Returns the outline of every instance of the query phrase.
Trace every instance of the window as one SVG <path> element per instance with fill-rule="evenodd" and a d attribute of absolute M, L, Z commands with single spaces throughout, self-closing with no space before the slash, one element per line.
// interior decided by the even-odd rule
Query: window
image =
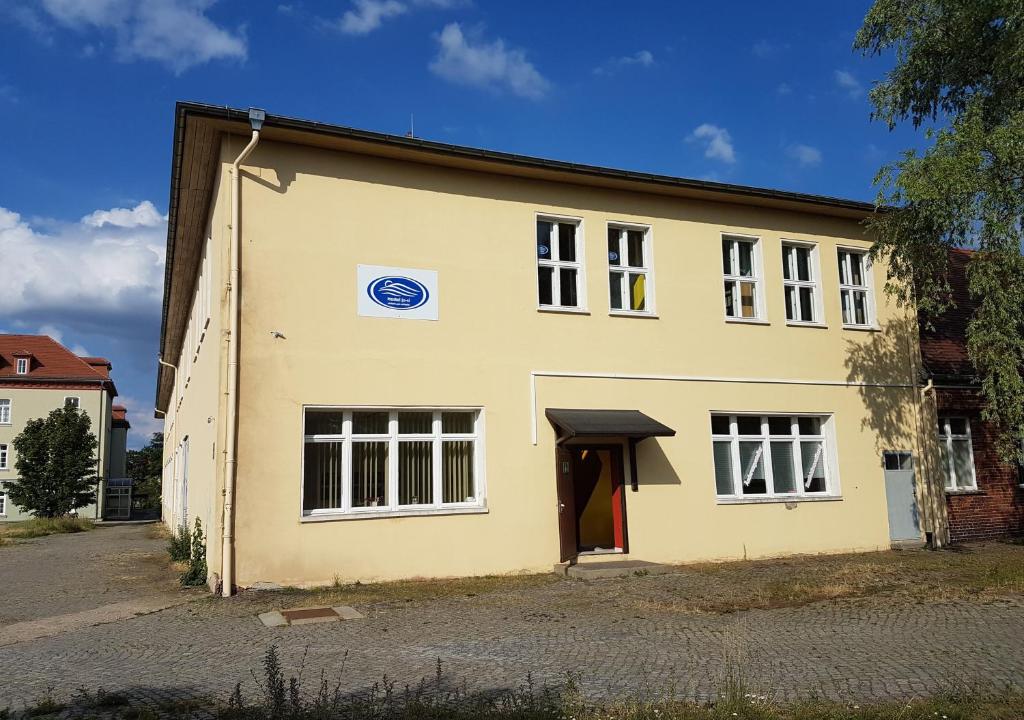
<path fill-rule="evenodd" d="M 0 444 L 0 470 L 9 470 L 9 452 L 7 444 Z"/>
<path fill-rule="evenodd" d="M 829 416 L 749 415 L 714 414 L 711 419 L 716 494 L 721 498 L 786 498 L 834 495 L 825 430 L 829 420 Z"/>
<path fill-rule="evenodd" d="M 0 424 L 11 424 L 11 407 L 12 401 L 9 399 L 0 399 Z"/>
<path fill-rule="evenodd" d="M 849 326 L 870 326 L 873 322 L 872 298 L 870 291 L 870 263 L 866 252 L 848 249 L 838 249 L 838 256 L 840 291 L 843 324 Z"/>
<path fill-rule="evenodd" d="M 0 516 L 6 515 L 6 493 L 0 490 Z"/>
<path fill-rule="evenodd" d="M 883 465 L 885 470 L 913 470 L 913 460 L 911 452 L 899 451 L 887 451 L 883 453 Z"/>
<path fill-rule="evenodd" d="M 16 358 L 16 373 L 22 375 L 28 373 L 29 369 L 29 358 Z"/>
<path fill-rule="evenodd" d="M 942 462 L 946 469 L 946 490 L 972 490 L 977 488 L 974 465 L 972 445 L 969 421 L 965 418 L 947 417 L 940 417 L 938 421 L 939 439 Z"/>
<path fill-rule="evenodd" d="M 74 408 L 78 409 L 80 406 L 80 398 L 76 396 L 68 396 L 64 398 L 64 405 L 67 406 L 69 405 Z"/>
<path fill-rule="evenodd" d="M 758 242 L 756 238 L 725 235 L 722 239 L 725 302 L 726 316 L 730 318 L 752 320 L 760 317 L 759 273 Z"/>
<path fill-rule="evenodd" d="M 817 268 L 816 246 L 790 243 L 783 243 L 782 253 L 786 316 L 787 321 L 794 323 L 821 323 L 818 307 Z"/>
<path fill-rule="evenodd" d="M 306 409 L 305 414 L 305 438 L 303 515 L 321 514 L 441 510 L 449 508 L 481 508 L 483 504 L 480 476 L 480 412 L 473 410 L 423 409 L 395 410 L 381 409 Z"/>
<path fill-rule="evenodd" d="M 608 226 L 608 251 L 610 294 L 610 309 L 615 312 L 653 313 L 651 258 L 649 230 L 642 228 L 619 226 Z"/>
<path fill-rule="evenodd" d="M 539 295 L 538 302 L 541 307 L 574 309 L 583 307 L 581 288 L 582 265 L 581 260 L 580 226 L 579 221 L 548 219 L 537 220 L 538 289 Z"/>

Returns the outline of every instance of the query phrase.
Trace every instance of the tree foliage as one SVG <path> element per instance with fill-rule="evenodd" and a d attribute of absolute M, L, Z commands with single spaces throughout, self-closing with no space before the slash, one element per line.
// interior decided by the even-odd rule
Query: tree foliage
<path fill-rule="evenodd" d="M 1024 212 L 1024 4 L 1018 0 L 876 0 L 855 40 L 855 48 L 868 55 L 894 52 L 896 64 L 870 92 L 875 117 L 893 127 L 908 120 L 916 127 L 926 126 L 927 149 L 919 153 L 911 149 L 878 172 L 879 205 L 885 207 L 868 222 L 877 237 L 872 253 L 889 261 L 888 291 L 900 301 L 914 303 L 926 323 L 953 306 L 948 275 L 948 251 L 952 248 L 974 249 L 967 272 L 973 311 L 968 327 L 968 352 L 987 403 L 982 415 L 1000 430 L 1002 453 L 1007 457 L 1015 454 L 1024 426 L 1024 262 L 1020 253 Z"/>
<path fill-rule="evenodd" d="M 17 459 L 15 465 L 18 478 L 5 484 L 10 501 L 38 517 L 57 517 L 66 515 L 95 501 L 97 439 L 90 429 L 91 423 L 87 413 L 68 404 L 64 408 L 53 410 L 47 418 L 31 419 L 13 442 Z"/>
<path fill-rule="evenodd" d="M 162 433 L 153 433 L 148 444 L 139 450 L 127 450 L 127 474 L 133 481 L 133 494 L 136 498 L 140 498 L 145 508 L 159 508 L 161 493 L 164 437 Z"/>

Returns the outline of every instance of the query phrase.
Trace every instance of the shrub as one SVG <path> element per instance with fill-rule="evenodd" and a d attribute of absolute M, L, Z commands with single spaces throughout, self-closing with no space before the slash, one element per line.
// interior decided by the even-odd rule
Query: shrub
<path fill-rule="evenodd" d="M 188 567 L 180 577 L 180 581 L 183 586 L 203 586 L 207 581 L 206 543 L 199 518 L 196 518 L 192 535 L 189 541 Z"/>
<path fill-rule="evenodd" d="M 171 537 L 168 544 L 168 552 L 172 561 L 177 562 L 185 562 L 190 560 L 192 552 L 192 540 L 189 532 L 186 526 L 183 524 L 177 527 Z"/>

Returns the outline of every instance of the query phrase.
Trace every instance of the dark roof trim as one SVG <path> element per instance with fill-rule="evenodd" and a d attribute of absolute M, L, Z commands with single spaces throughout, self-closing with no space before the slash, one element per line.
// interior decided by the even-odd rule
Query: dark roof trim
<path fill-rule="evenodd" d="M 563 431 L 565 439 L 577 437 L 622 437 L 636 439 L 642 439 L 650 437 L 670 437 L 676 435 L 675 430 L 653 419 L 638 410 L 581 409 L 558 409 L 550 408 L 545 410 L 545 415 L 551 423 Z"/>

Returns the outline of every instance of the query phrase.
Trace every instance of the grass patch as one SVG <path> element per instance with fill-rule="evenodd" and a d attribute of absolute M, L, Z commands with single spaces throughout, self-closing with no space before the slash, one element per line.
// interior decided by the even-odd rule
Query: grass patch
<path fill-rule="evenodd" d="M 58 534 L 65 534 L 85 532 L 94 529 L 96 523 L 87 519 L 66 517 L 58 518 L 37 518 L 0 525 L 0 541 L 35 538 Z"/>
<path fill-rule="evenodd" d="M 914 603 L 974 599 L 987 600 L 1024 593 L 1024 546 L 1015 542 L 993 542 L 962 546 L 942 551 L 907 550 L 691 565 L 683 573 L 695 573 L 700 582 L 687 583 L 685 592 L 675 592 L 671 580 L 662 587 L 634 595 L 638 606 L 684 612 L 730 613 L 739 611 L 803 606 L 815 602 L 883 596 L 894 601 Z"/>

